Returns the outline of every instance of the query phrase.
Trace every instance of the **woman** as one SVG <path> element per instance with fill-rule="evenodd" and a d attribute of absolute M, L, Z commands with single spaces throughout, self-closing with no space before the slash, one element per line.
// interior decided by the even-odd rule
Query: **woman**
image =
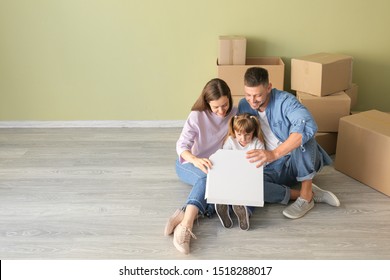
<path fill-rule="evenodd" d="M 207 216 L 211 215 L 214 211 L 213 205 L 208 205 L 205 199 L 205 192 L 208 169 L 212 168 L 212 163 L 208 158 L 214 153 L 221 148 L 227 132 L 229 119 L 237 113 L 237 108 L 233 104 L 230 90 L 227 83 L 220 79 L 216 78 L 209 81 L 205 86 L 201 94 L 193 106 L 176 145 L 176 149 L 179 157 L 176 162 L 176 171 L 180 180 L 188 184 L 192 185 L 192 189 L 183 208 L 177 210 L 169 219 L 166 225 L 164 234 L 167 235 L 174 233 L 173 244 L 181 253 L 188 254 L 191 237 L 196 238 L 192 231 L 194 221 L 198 215 Z"/>

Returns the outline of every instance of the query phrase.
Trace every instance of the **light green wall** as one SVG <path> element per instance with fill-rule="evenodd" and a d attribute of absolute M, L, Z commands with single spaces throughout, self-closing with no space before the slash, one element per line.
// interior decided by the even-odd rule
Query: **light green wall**
<path fill-rule="evenodd" d="M 190 108 L 205 83 L 216 75 L 217 40 L 219 35 L 242 35 L 248 38 L 247 56 L 281 56 L 286 65 L 285 89 L 290 89 L 290 59 L 294 57 L 319 52 L 345 53 L 354 57 L 353 81 L 359 86 L 359 98 L 356 110 L 377 109 L 390 112 L 390 38 L 388 30 L 390 23 L 390 0 L 297 0 L 293 1 L 261 0 L 164 0 L 0 0 L 0 120 L 181 120 L 186 118 Z"/>

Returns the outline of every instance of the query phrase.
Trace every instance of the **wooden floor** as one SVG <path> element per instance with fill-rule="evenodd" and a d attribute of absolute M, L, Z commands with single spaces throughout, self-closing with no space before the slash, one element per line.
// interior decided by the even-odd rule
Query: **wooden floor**
<path fill-rule="evenodd" d="M 176 158 L 175 143 L 181 129 L 177 128 L 91 128 L 25 129 L 5 128 L 0 130 L 0 259 L 140 259 L 144 260 L 181 259 L 211 260 L 216 259 L 329 259 L 333 260 L 390 259 L 390 198 L 329 167 L 325 168 L 314 180 L 319 186 L 332 191 L 339 197 L 342 205 L 338 208 L 319 203 L 303 218 L 296 220 L 287 219 L 282 215 L 283 205 L 267 205 L 263 208 L 258 208 L 251 219 L 251 230 L 242 232 L 237 226 L 231 229 L 223 229 L 217 217 L 200 219 L 193 229 L 198 238 L 191 243 L 191 254 L 186 256 L 176 251 L 172 244 L 172 237 L 163 237 L 163 229 L 167 218 L 183 204 L 191 187 L 180 182 L 175 174 L 174 163 Z"/>

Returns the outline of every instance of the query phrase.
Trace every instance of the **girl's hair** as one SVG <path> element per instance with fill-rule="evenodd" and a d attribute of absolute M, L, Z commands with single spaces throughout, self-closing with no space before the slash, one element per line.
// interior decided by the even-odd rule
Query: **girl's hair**
<path fill-rule="evenodd" d="M 227 112 L 227 116 L 231 111 L 233 106 L 233 102 L 230 89 L 226 82 L 218 78 L 216 78 L 209 81 L 205 86 L 201 94 L 198 98 L 190 110 L 195 111 L 207 111 L 205 110 L 211 111 L 210 102 L 217 100 L 223 96 L 227 97 L 229 101 L 229 108 Z"/>
<path fill-rule="evenodd" d="M 256 137 L 263 142 L 264 142 L 264 138 L 260 127 L 260 123 L 256 116 L 251 115 L 247 113 L 243 113 L 245 114 L 241 114 L 234 116 L 230 119 L 228 133 L 227 137 L 231 136 L 235 138 L 235 131 L 249 133 L 253 132 L 253 137 Z"/>

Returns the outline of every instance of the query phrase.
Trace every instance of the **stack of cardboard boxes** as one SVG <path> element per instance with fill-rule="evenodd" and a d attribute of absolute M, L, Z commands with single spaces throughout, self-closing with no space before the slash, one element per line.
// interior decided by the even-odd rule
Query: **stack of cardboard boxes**
<path fill-rule="evenodd" d="M 260 57 L 246 58 L 246 51 L 247 41 L 245 37 L 239 36 L 219 36 L 219 50 L 217 64 L 217 76 L 227 82 L 231 90 L 233 98 L 234 105 L 237 106 L 240 99 L 244 97 L 244 76 L 245 72 L 248 68 L 257 66 L 267 69 L 269 73 L 269 79 L 273 86 L 283 91 L 284 83 L 284 71 L 285 67 L 284 63 L 280 57 Z"/>
<path fill-rule="evenodd" d="M 352 109 L 357 103 L 357 85 L 352 83 L 352 70 L 353 58 L 347 55 L 324 53 L 318 53 L 297 58 L 291 59 L 291 88 L 296 91 L 296 95 L 298 99 L 312 114 L 318 126 L 318 132 L 316 135 L 316 141 L 330 154 L 336 153 L 337 136 L 340 118 L 349 115 Z"/>
<path fill-rule="evenodd" d="M 357 105 L 358 86 L 352 82 L 352 74 L 353 58 L 347 55 L 324 53 L 323 52 L 291 59 L 291 88 L 296 91 L 297 98 L 312 114 L 318 126 L 316 137 L 317 142 L 331 155 L 336 153 L 334 167 L 341 172 L 390 196 L 390 174 L 388 170 L 390 163 L 390 114 L 374 110 L 355 114 L 351 114 L 351 110 Z M 220 36 L 219 41 L 219 54 L 217 62 L 218 77 L 225 80 L 230 87 L 235 105 L 244 97 L 244 75 L 247 68 L 255 66 L 262 67 L 268 70 L 270 81 L 275 87 L 283 91 L 284 81 L 284 63 L 280 57 L 268 57 L 246 58 L 246 38 L 238 36 Z"/>

